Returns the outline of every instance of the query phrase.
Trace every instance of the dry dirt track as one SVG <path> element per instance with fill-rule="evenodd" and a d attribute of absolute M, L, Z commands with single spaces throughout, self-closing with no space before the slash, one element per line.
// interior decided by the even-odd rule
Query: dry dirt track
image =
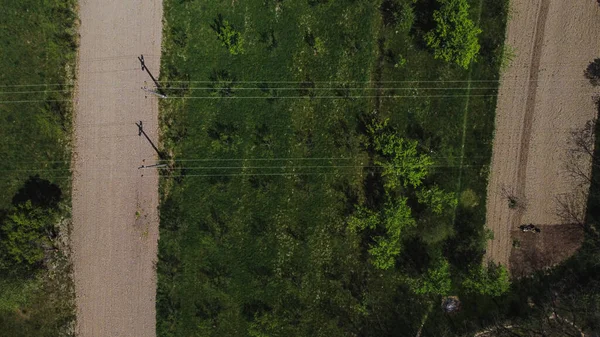
<path fill-rule="evenodd" d="M 567 193 L 573 193 L 576 185 L 565 169 L 565 159 L 571 130 L 583 127 L 586 121 L 595 117 L 596 110 L 592 97 L 595 91 L 583 75 L 583 71 L 592 60 L 600 56 L 600 6 L 596 0 L 511 0 L 512 15 L 507 28 L 507 44 L 515 49 L 516 55 L 511 67 L 503 74 L 499 93 L 493 153 L 487 200 L 487 226 L 494 231 L 494 239 L 488 243 L 487 258 L 507 266 L 512 247 L 511 230 L 524 223 L 560 226 L 563 221 L 556 215 L 556 196 Z M 503 188 L 524 202 L 525 209 L 509 209 L 507 200 L 503 194 Z"/>
<path fill-rule="evenodd" d="M 78 79 L 75 109 L 75 121 L 72 246 L 77 310 L 77 334 L 82 337 L 155 336 L 155 272 L 153 267 L 157 251 L 158 225 L 157 208 L 158 200 L 157 177 L 148 170 L 138 170 L 139 165 L 154 163 L 156 155 L 147 141 L 139 136 L 135 122 L 142 120 L 148 135 L 156 141 L 157 135 L 157 100 L 152 97 L 145 98 L 141 88 L 145 81 L 151 82 L 147 74 L 141 70 L 137 56 L 144 53 L 147 66 L 157 74 L 160 61 L 162 6 L 161 0 L 81 0 L 79 4 L 81 19 Z"/>

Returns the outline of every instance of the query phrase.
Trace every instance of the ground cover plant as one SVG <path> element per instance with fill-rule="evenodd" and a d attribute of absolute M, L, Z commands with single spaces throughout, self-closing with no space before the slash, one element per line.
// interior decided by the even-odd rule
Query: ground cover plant
<path fill-rule="evenodd" d="M 0 63 L 2 67 L 0 74 L 0 139 L 0 151 L 2 155 L 0 184 L 3 192 L 0 196 L 0 318 L 1 334 L 8 336 L 57 336 L 69 333 L 70 323 L 73 319 L 72 286 L 69 276 L 69 264 L 58 240 L 64 233 L 69 212 L 70 176 L 69 166 L 70 156 L 68 143 L 71 125 L 70 104 L 72 79 L 74 71 L 76 41 L 74 1 L 2 1 L 3 16 L 0 26 Z"/>
<path fill-rule="evenodd" d="M 161 83 L 169 98 L 161 101 L 162 140 L 169 167 L 162 172 L 157 308 L 158 336 L 346 336 L 427 335 L 462 334 L 479 327 L 466 323 L 496 296 L 509 290 L 506 271 L 499 266 L 481 267 L 487 233 L 484 228 L 487 175 L 490 160 L 498 75 L 502 60 L 507 1 L 469 1 L 468 13 L 480 48 L 468 63 L 437 57 L 427 40 L 436 29 L 434 14 L 447 2 L 422 0 L 348 1 L 311 1 L 259 0 L 255 1 L 166 1 Z M 470 306 L 450 318 L 440 306 L 444 296 L 457 296 Z"/>

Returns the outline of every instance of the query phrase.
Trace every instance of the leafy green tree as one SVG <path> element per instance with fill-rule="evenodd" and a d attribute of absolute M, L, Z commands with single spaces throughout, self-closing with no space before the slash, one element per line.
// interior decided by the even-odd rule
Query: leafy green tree
<path fill-rule="evenodd" d="M 509 277 L 507 269 L 503 266 L 490 263 L 487 268 L 480 265 L 472 269 L 468 277 L 463 282 L 463 286 L 467 291 L 477 293 L 481 295 L 495 296 L 496 297 L 508 292 L 510 285 Z"/>
<path fill-rule="evenodd" d="M 449 264 L 446 259 L 441 259 L 436 265 L 428 270 L 426 275 L 422 278 L 417 280 L 413 280 L 409 282 L 414 292 L 421 295 L 440 295 L 444 296 L 450 293 L 452 285 Z"/>
<path fill-rule="evenodd" d="M 375 149 L 381 152 L 386 160 L 376 160 L 376 164 L 383 167 L 383 171 L 382 175 L 385 179 L 384 186 L 386 190 L 390 191 L 400 187 L 408 187 L 409 185 L 415 188 L 421 185 L 422 181 L 429 172 L 429 168 L 433 163 L 432 159 L 428 156 L 424 154 L 419 154 L 417 150 L 418 142 L 402 138 L 390 133 L 375 136 L 374 141 Z"/>
<path fill-rule="evenodd" d="M 358 207 L 354 214 L 349 218 L 348 223 L 348 227 L 350 231 L 355 232 L 359 230 L 371 229 L 375 229 L 381 221 L 379 214 L 368 209 L 364 207 Z"/>
<path fill-rule="evenodd" d="M 211 27 L 217 34 L 217 39 L 229 50 L 230 54 L 234 55 L 243 54 L 244 50 L 243 46 L 244 42 L 243 38 L 240 32 L 235 30 L 233 26 L 226 20 L 223 19 L 222 15 L 219 15 L 214 21 Z"/>
<path fill-rule="evenodd" d="M 430 207 L 431 211 L 435 214 L 440 215 L 444 213 L 444 211 L 453 210 L 456 206 L 458 202 L 455 193 L 450 192 L 446 192 L 441 189 L 436 185 L 429 188 L 420 190 L 416 192 L 419 202 L 426 205 Z"/>
<path fill-rule="evenodd" d="M 436 244 L 442 242 L 454 234 L 453 213 L 458 202 L 455 193 L 451 192 L 446 192 L 434 184 L 433 186 L 423 187 L 415 192 L 418 202 L 426 207 L 418 216 L 419 233 L 423 241 L 428 244 Z"/>
<path fill-rule="evenodd" d="M 394 203 L 389 202 L 384 211 L 384 220 L 386 235 L 375 238 L 376 244 L 370 248 L 369 252 L 373 257 L 373 263 L 376 268 L 385 270 L 394 266 L 396 257 L 401 253 L 401 245 L 402 233 L 408 228 L 413 227 L 417 224 L 411 214 L 411 209 L 407 204 L 407 198 L 402 198 Z"/>
<path fill-rule="evenodd" d="M 373 258 L 372 262 L 375 267 L 379 269 L 385 270 L 394 266 L 396 257 L 400 254 L 402 234 L 407 228 L 413 227 L 417 224 L 411 214 L 411 209 L 407 204 L 407 198 L 401 198 L 399 201 L 387 203 L 382 212 L 375 212 L 360 206 L 355 213 L 348 221 L 348 227 L 350 231 L 355 232 L 362 230 L 369 229 L 374 230 L 381 226 L 381 230 L 385 232 L 385 235 L 376 236 L 374 239 L 375 243 L 369 248 L 369 252 Z"/>
<path fill-rule="evenodd" d="M 52 209 L 37 207 L 33 206 L 30 200 L 14 208 L 2 225 L 1 229 L 3 239 L 1 243 L 7 254 L 14 263 L 19 264 L 34 265 L 40 263 L 44 257 L 45 249 L 52 247 L 51 239 L 54 234 L 54 223 L 58 217 L 56 213 Z"/>
<path fill-rule="evenodd" d="M 482 32 L 473 22 L 469 17 L 469 6 L 467 0 L 436 0 L 442 6 L 433 13 L 433 18 L 436 23 L 436 27 L 425 35 L 425 41 L 430 48 L 433 49 L 435 58 L 455 63 L 466 69 L 473 60 L 479 51 L 480 47 L 478 40 L 478 35 Z"/>

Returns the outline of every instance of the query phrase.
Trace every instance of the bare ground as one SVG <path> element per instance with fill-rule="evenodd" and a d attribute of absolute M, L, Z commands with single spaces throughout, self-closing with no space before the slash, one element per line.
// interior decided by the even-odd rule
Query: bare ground
<path fill-rule="evenodd" d="M 530 274 L 535 271 L 552 266 L 562 261 L 572 255 L 579 247 L 583 238 L 583 228 L 575 224 L 564 224 L 559 226 L 555 225 L 542 225 L 536 226 L 542 230 L 539 234 L 528 232 L 522 232 L 518 229 L 511 232 L 513 247 L 509 260 L 511 275 L 515 277 L 522 277 Z"/>
<path fill-rule="evenodd" d="M 509 265 L 515 230 L 519 225 L 531 223 L 545 226 L 565 226 L 564 221 L 558 214 L 560 208 L 556 199 L 564 195 L 586 193 L 588 186 L 574 180 L 566 170 L 571 130 L 584 127 L 585 122 L 595 117 L 596 111 L 593 99 L 594 89 L 583 76 L 583 71 L 592 60 L 600 56 L 600 7 L 595 0 L 564 1 L 560 0 L 512 0 L 511 17 L 508 24 L 506 44 L 515 49 L 516 56 L 512 64 L 501 77 L 496 119 L 496 129 L 487 200 L 487 226 L 494 231 L 494 239 L 488 243 L 487 259 L 505 265 Z M 535 241 L 545 242 L 544 236 L 552 234 L 552 242 L 558 246 L 563 243 L 554 235 L 565 231 L 543 230 L 540 234 L 523 233 L 542 236 Z M 529 250 L 528 245 L 536 245 L 532 240 L 524 240 L 520 246 L 523 251 Z M 509 208 L 508 201 L 509 194 L 517 200 L 517 207 Z M 566 249 L 572 254 L 572 242 L 568 242 Z M 537 245 L 541 255 L 545 252 L 543 246 Z M 582 163 L 588 171 L 591 163 Z M 564 253 L 560 259 L 568 257 Z"/>
<path fill-rule="evenodd" d="M 77 312 L 77 332 L 79 336 L 155 336 L 155 302 L 156 278 L 154 266 L 157 254 L 158 224 L 158 184 L 157 175 L 137 168 L 142 165 L 154 163 L 156 155 L 149 143 L 139 135 L 135 122 L 142 120 L 149 137 L 157 140 L 158 109 L 156 99 L 152 97 L 145 98 L 141 88 L 145 81 L 151 82 L 147 74 L 142 71 L 137 56 L 144 53 L 147 66 L 158 76 L 161 42 L 162 1 L 158 0 L 81 0 L 80 5 L 80 41 L 74 126 L 73 229 L 71 241 L 73 257 Z"/>

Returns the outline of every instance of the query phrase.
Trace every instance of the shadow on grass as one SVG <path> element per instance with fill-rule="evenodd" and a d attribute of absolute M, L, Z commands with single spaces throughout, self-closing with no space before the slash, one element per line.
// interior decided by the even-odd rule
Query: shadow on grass
<path fill-rule="evenodd" d="M 20 190 L 15 195 L 12 200 L 13 205 L 17 206 L 18 205 L 24 203 L 29 200 L 36 206 L 49 207 L 53 208 L 57 206 L 61 199 L 62 195 L 62 191 L 59 186 L 37 176 L 33 176 L 28 179 Z"/>

